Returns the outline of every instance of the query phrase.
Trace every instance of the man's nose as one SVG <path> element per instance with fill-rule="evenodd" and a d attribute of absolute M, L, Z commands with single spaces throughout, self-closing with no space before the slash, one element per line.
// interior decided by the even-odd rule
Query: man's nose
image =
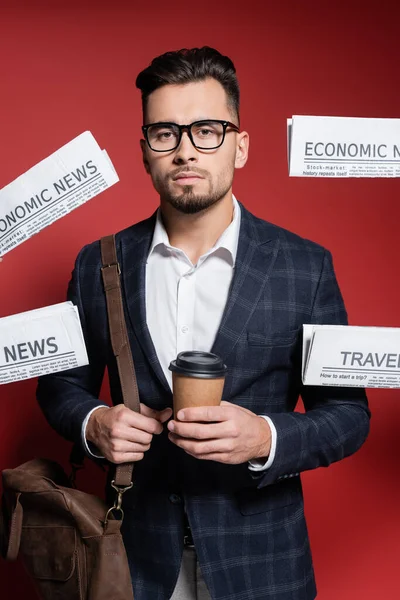
<path fill-rule="evenodd" d="M 181 163 L 192 162 L 198 160 L 198 153 L 196 149 L 193 145 L 186 130 L 182 131 L 182 137 L 179 145 L 175 152 L 174 162 Z"/>

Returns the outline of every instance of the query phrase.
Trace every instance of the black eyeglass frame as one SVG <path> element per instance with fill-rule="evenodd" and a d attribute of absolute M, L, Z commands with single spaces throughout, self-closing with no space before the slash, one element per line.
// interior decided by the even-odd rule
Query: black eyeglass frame
<path fill-rule="evenodd" d="M 227 128 L 229 127 L 233 128 L 236 132 L 240 131 L 239 127 L 227 120 L 209 119 L 203 119 L 187 125 L 181 125 L 171 122 L 159 122 L 147 124 L 142 126 L 142 131 L 146 141 L 151 150 L 155 152 L 171 152 L 177 149 L 181 142 L 183 131 L 186 130 L 189 138 L 194 147 L 199 150 L 214 150 L 222 146 L 224 142 Z M 217 146 L 211 147 L 203 147 L 196 145 L 193 139 L 191 128 L 196 125 L 202 124 L 203 123 L 220 123 L 223 127 L 223 133 L 221 142 Z M 149 128 L 156 125 L 159 126 L 173 126 L 179 129 L 179 135 L 177 143 L 174 147 L 166 150 L 157 150 L 152 147 L 148 138 L 148 132 Z"/>

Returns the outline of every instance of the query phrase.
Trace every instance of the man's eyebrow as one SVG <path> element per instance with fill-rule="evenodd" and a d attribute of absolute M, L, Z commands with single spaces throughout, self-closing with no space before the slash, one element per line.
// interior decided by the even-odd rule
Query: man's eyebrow
<path fill-rule="evenodd" d="M 152 121 L 152 123 L 173 123 L 178 124 L 180 125 L 193 123 L 198 121 L 202 121 L 223 120 L 227 120 L 225 119 L 218 119 L 214 117 L 206 117 L 203 116 L 195 118 L 194 119 L 189 122 L 191 123 L 178 123 L 176 120 L 172 119 L 160 119 L 156 121 Z"/>

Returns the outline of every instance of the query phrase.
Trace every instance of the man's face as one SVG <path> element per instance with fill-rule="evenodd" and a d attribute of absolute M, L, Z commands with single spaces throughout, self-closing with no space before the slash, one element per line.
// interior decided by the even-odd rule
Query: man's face
<path fill-rule="evenodd" d="M 151 176 L 155 188 L 160 195 L 161 203 L 167 203 L 183 213 L 192 214 L 200 212 L 221 200 L 231 191 L 234 169 L 244 166 L 247 159 L 248 137 L 245 132 L 239 133 L 228 126 L 222 147 L 212 150 L 199 150 L 194 147 L 184 129 L 180 145 L 175 150 L 164 152 L 156 152 L 150 149 L 145 140 L 141 141 L 144 163 L 147 171 Z M 211 78 L 204 81 L 179 85 L 165 85 L 149 95 L 144 123 L 172 122 L 181 125 L 187 125 L 197 121 L 210 119 L 225 120 L 237 124 L 237 117 L 229 107 L 226 93 L 220 83 Z"/>

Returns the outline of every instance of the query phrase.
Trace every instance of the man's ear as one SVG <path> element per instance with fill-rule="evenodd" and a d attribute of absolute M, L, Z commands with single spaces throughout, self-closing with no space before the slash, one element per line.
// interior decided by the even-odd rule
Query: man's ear
<path fill-rule="evenodd" d="M 237 138 L 237 142 L 235 162 L 235 169 L 243 168 L 247 162 L 249 149 L 249 134 L 244 131 L 238 134 Z"/>
<path fill-rule="evenodd" d="M 141 139 L 140 141 L 140 145 L 142 152 L 142 156 L 144 167 L 147 173 L 150 174 L 150 170 L 149 163 L 147 157 L 146 149 L 147 149 L 146 143 L 144 139 Z"/>

